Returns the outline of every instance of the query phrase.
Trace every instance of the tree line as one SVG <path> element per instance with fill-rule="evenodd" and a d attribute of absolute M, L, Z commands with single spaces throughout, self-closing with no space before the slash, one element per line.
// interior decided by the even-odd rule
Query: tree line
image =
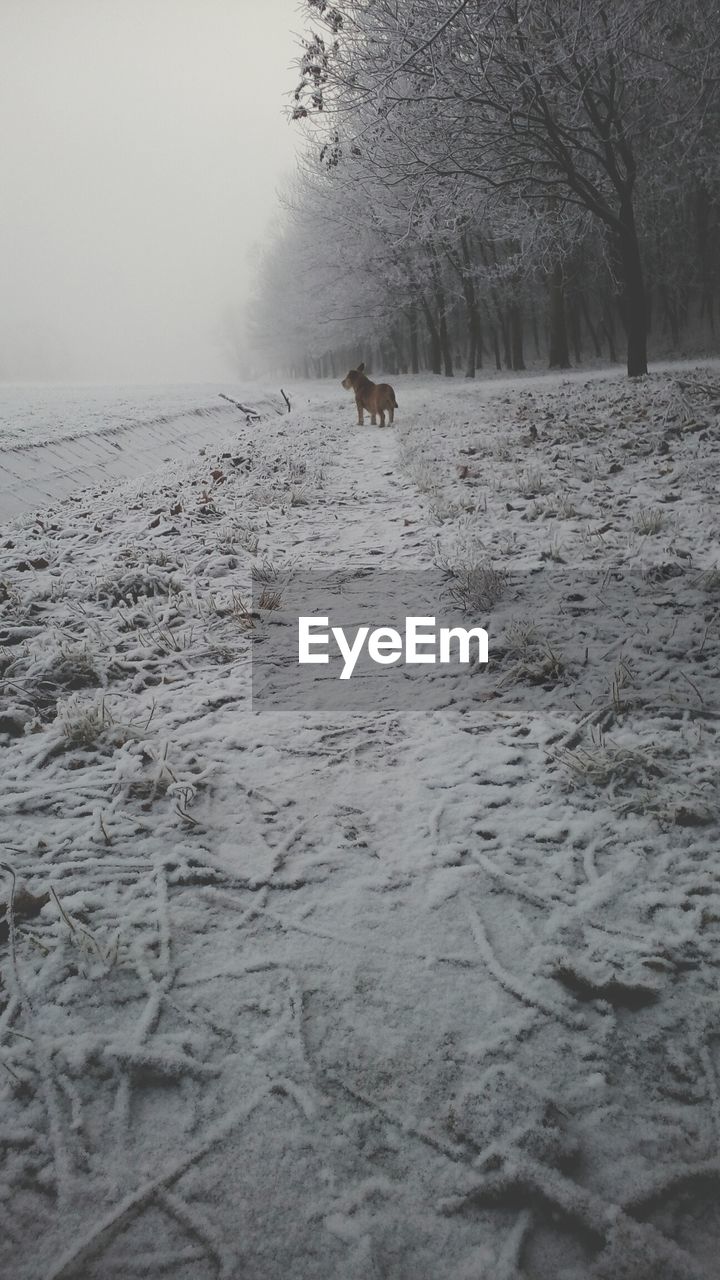
<path fill-rule="evenodd" d="M 252 312 L 252 344 L 262 362 L 297 376 L 339 375 L 361 358 L 387 371 L 474 375 L 480 367 L 521 370 L 529 360 L 562 369 L 590 358 L 626 361 L 630 376 L 647 372 L 648 342 L 659 355 L 712 347 L 720 320 L 720 6 L 700 0 L 378 0 L 304 0 L 306 22 L 291 113 L 304 137 L 298 172 L 283 198 L 283 218 L 261 260 Z"/>

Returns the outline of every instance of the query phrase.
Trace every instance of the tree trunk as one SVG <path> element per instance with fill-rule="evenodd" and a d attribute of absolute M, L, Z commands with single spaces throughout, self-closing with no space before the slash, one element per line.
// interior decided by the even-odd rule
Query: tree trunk
<path fill-rule="evenodd" d="M 550 336 L 549 369 L 566 369 L 571 367 L 568 343 L 564 289 L 564 276 L 562 264 L 558 262 L 554 266 L 548 282 L 550 301 Z"/>
<path fill-rule="evenodd" d="M 497 372 L 502 371 L 502 364 L 499 340 L 497 327 L 493 326 L 492 331 L 492 339 L 495 362 L 495 367 Z"/>
<path fill-rule="evenodd" d="M 446 317 L 446 307 L 440 266 L 436 249 L 430 245 L 429 255 L 430 269 L 432 285 L 432 294 L 435 306 L 436 319 L 435 326 L 440 349 L 440 360 L 446 376 L 452 376 L 452 357 L 450 351 Z M 436 370 L 433 360 L 433 372 L 441 372 L 441 366 Z"/>
<path fill-rule="evenodd" d="M 523 329 L 522 310 L 519 302 L 513 301 L 510 307 L 511 350 L 512 368 L 515 372 L 525 370 L 523 347 Z"/>
<path fill-rule="evenodd" d="M 417 313 L 415 306 L 412 306 L 407 312 L 408 329 L 409 333 L 410 359 L 411 370 L 413 374 L 419 374 L 419 359 Z"/>
<path fill-rule="evenodd" d="M 497 327 L 493 327 L 493 344 L 497 371 L 502 371 L 502 364 L 500 356 L 499 335 L 502 339 L 503 349 L 506 367 L 511 367 L 511 352 L 508 321 L 495 286 L 490 283 L 489 291 L 495 314 L 497 318 Z M 481 238 L 477 241 L 484 266 L 489 269 L 491 263 L 496 263 L 496 255 Z"/>
<path fill-rule="evenodd" d="M 408 362 L 405 345 L 401 331 L 398 327 L 394 327 L 391 334 L 396 353 L 397 360 L 398 372 L 402 374 L 407 374 L 408 370 Z"/>
<path fill-rule="evenodd" d="M 427 325 L 430 350 L 430 361 L 431 369 L 434 374 L 442 374 L 442 352 L 439 332 L 425 295 L 421 293 L 420 298 L 423 314 Z"/>
<path fill-rule="evenodd" d="M 450 348 L 444 305 L 444 295 L 441 291 L 438 298 L 439 322 L 439 332 L 444 370 L 445 377 L 453 377 L 454 372 L 452 356 Z"/>
<path fill-rule="evenodd" d="M 438 319 L 437 327 L 445 376 L 453 377 L 453 365 L 448 333 L 446 314 L 446 301 L 441 279 L 439 266 L 434 257 L 432 263 L 433 289 Z"/>
<path fill-rule="evenodd" d="M 465 378 L 474 379 L 476 373 L 478 353 L 478 343 L 476 326 L 472 318 L 469 313 L 468 318 L 468 327 L 466 357 Z"/>
<path fill-rule="evenodd" d="M 571 345 L 575 363 L 578 367 L 582 362 L 583 357 L 582 338 L 582 323 L 580 310 L 576 300 L 571 303 L 567 303 L 566 309 L 568 333 L 569 341 Z"/>
<path fill-rule="evenodd" d="M 670 292 L 666 284 L 663 283 L 660 288 L 660 295 L 668 326 L 669 326 L 674 351 L 677 352 L 679 345 L 679 325 L 678 310 L 675 299 L 671 297 Z"/>
<path fill-rule="evenodd" d="M 535 357 L 539 360 L 541 356 L 539 327 L 538 322 L 536 308 L 534 298 L 531 298 L 530 309 L 531 329 L 532 329 Z"/>
<path fill-rule="evenodd" d="M 584 292 L 578 294 L 579 303 L 585 324 L 592 341 L 596 357 L 601 358 L 602 353 L 597 332 L 590 318 L 588 304 Z"/>
<path fill-rule="evenodd" d="M 503 316 L 501 327 L 501 331 L 503 346 L 503 358 L 506 369 L 512 368 L 512 354 L 510 338 L 510 326 L 507 319 Z"/>
<path fill-rule="evenodd" d="M 480 318 L 475 299 L 473 283 L 468 279 L 463 279 L 463 291 L 466 309 L 466 327 L 467 335 L 465 378 L 474 378 L 478 364 L 481 364 Z"/>
<path fill-rule="evenodd" d="M 701 184 L 696 192 L 695 211 L 697 251 L 697 270 L 701 285 L 701 297 L 699 315 L 701 322 L 707 314 L 711 335 L 715 334 L 714 305 L 714 298 L 712 286 L 713 276 L 712 256 L 709 251 L 709 246 L 717 237 L 712 224 L 712 201 L 706 187 Z"/>
<path fill-rule="evenodd" d="M 466 309 L 467 339 L 467 355 L 465 376 L 470 379 L 475 377 L 476 369 L 482 365 L 482 341 L 480 316 L 476 297 L 475 286 L 472 274 L 472 262 L 467 237 L 463 235 L 461 241 L 463 267 L 461 279 Z"/>
<path fill-rule="evenodd" d="M 622 201 L 620 216 L 620 229 L 617 236 L 617 249 L 621 274 L 620 312 L 627 338 L 627 372 L 630 377 L 640 376 L 647 373 L 647 343 L 648 321 L 647 300 L 639 245 L 631 200 L 629 196 Z"/>

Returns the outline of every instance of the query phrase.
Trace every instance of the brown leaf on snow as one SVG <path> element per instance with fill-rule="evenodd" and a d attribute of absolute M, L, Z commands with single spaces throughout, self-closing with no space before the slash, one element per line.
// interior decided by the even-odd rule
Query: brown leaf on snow
<path fill-rule="evenodd" d="M 50 899 L 49 893 L 35 895 L 21 885 L 15 891 L 13 903 L 15 923 L 36 918 Z M 7 917 L 8 902 L 0 902 L 0 945 L 7 943 L 9 939 L 9 923 Z"/>
<path fill-rule="evenodd" d="M 37 557 L 29 560 L 23 560 L 16 565 L 16 569 L 21 572 L 27 572 L 31 569 L 42 570 L 49 567 L 49 561 L 43 557 Z"/>

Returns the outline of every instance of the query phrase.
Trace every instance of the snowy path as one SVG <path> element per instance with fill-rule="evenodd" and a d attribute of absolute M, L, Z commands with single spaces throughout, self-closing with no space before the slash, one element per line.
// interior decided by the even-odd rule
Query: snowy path
<path fill-rule="evenodd" d="M 273 418 L 124 490 L 56 508 L 41 525 L 28 517 L 5 539 L 0 571 L 3 608 L 4 858 L 22 880 L 6 945 L 0 1034 L 6 1158 L 0 1178 L 5 1263 L 16 1280 L 154 1277 L 349 1280 L 612 1280 L 711 1278 L 717 1252 L 720 1107 L 716 972 L 720 890 L 716 859 L 717 582 L 664 578 L 666 564 L 710 567 L 716 558 L 720 431 L 688 432 L 657 453 L 676 393 L 659 378 L 637 447 L 640 392 L 617 381 L 562 390 L 528 382 L 487 399 L 471 387 L 405 386 L 397 430 L 353 429 L 351 406 L 321 387 L 287 419 Z M 441 711 L 338 718 L 249 708 L 249 638 L 242 621 L 251 562 L 333 569 L 378 561 L 382 568 L 432 568 L 438 540 L 450 564 L 481 552 L 522 572 L 545 565 L 544 591 L 498 604 L 499 655 L 492 706 L 470 695 Z M 627 648 L 584 664 L 585 640 L 561 654 L 553 633 L 570 588 L 549 574 L 583 557 L 583 573 L 648 560 L 664 573 L 632 581 L 622 604 Z M 671 527 L 650 537 L 634 526 L 680 474 Z M 676 672 L 647 640 L 646 608 L 682 646 Z M 535 457 L 531 425 L 547 440 Z"/>

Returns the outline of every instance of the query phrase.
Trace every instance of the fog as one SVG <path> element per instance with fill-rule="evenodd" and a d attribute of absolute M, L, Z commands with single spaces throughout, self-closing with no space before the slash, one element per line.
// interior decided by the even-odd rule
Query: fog
<path fill-rule="evenodd" d="M 195 381 L 234 373 L 221 338 L 230 312 L 245 305 L 257 249 L 275 212 L 277 187 L 292 168 L 296 138 L 283 113 L 286 92 L 294 86 L 295 32 L 302 26 L 294 0 L 0 0 L 0 147 L 3 194 L 0 204 L 0 380 Z"/>

